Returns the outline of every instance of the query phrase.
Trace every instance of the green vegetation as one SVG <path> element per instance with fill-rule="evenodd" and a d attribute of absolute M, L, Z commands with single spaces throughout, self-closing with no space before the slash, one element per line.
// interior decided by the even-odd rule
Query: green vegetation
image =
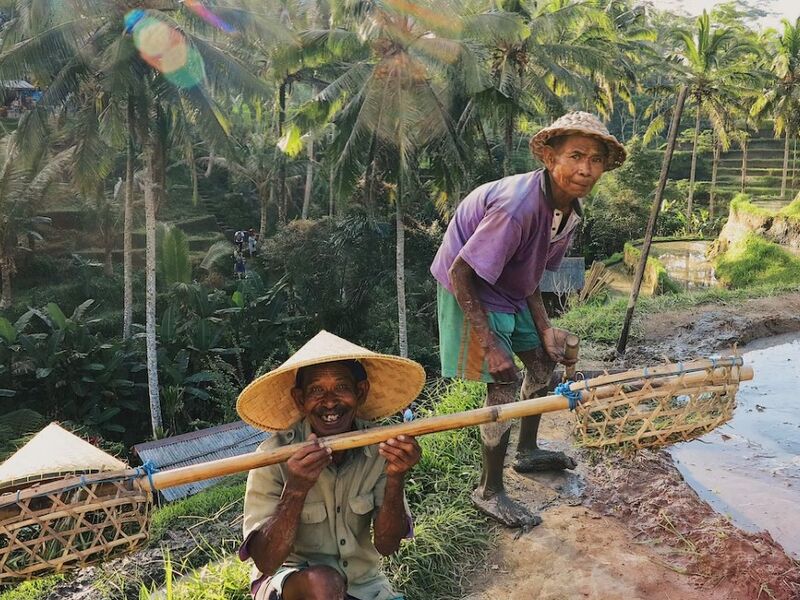
<path fill-rule="evenodd" d="M 209 489 L 185 499 L 168 504 L 154 511 L 151 521 L 149 544 L 156 545 L 170 529 L 184 529 L 202 520 L 224 512 L 242 512 L 243 507 L 242 503 L 245 489 L 244 482 L 234 483 L 227 483 L 214 486 Z M 242 475 L 235 478 L 241 479 Z"/>
<path fill-rule="evenodd" d="M 717 278 L 727 286 L 733 288 L 741 288 L 763 284 L 800 284 L 800 260 L 776 244 L 751 233 L 735 244 L 724 254 L 716 259 L 716 268 Z"/>
<path fill-rule="evenodd" d="M 730 206 L 733 211 L 740 214 L 746 214 L 760 218 L 768 218 L 774 216 L 772 212 L 762 207 L 760 207 L 752 203 L 750 195 L 741 193 L 733 198 Z"/>
<path fill-rule="evenodd" d="M 7 591 L 0 591 L 0 600 L 45 600 L 55 585 L 64 580 L 65 576 L 62 574 L 55 574 L 20 583 L 19 585 Z"/>
<path fill-rule="evenodd" d="M 791 203 L 779 211 L 778 215 L 789 219 L 795 221 L 800 221 L 800 195 L 791 202 Z"/>

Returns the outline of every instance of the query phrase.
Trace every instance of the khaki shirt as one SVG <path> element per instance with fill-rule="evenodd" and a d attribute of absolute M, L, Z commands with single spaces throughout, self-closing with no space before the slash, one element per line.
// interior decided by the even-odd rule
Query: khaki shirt
<path fill-rule="evenodd" d="M 294 547 L 282 566 L 291 567 L 307 564 L 316 565 L 322 564 L 334 568 L 346 578 L 349 593 L 361 600 L 387 600 L 398 597 L 380 568 L 380 555 L 373 545 L 371 528 L 373 517 L 378 507 L 382 505 L 386 480 L 385 459 L 378 453 L 376 445 L 350 450 L 344 463 L 338 466 L 332 464 L 323 471 L 314 487 L 308 493 L 302 510 Z M 286 463 L 250 470 L 245 494 L 243 532 L 245 540 L 275 512 L 288 476 Z M 263 451 L 304 441 L 310 433 L 310 428 L 305 418 L 288 431 L 276 433 L 258 447 Z M 255 582 L 264 576 L 253 566 L 251 581 Z M 365 429 L 372 425 L 368 422 L 356 420 L 356 428 Z"/>

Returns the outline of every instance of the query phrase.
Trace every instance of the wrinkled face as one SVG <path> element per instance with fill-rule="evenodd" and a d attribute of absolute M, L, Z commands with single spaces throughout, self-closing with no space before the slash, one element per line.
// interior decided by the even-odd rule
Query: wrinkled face
<path fill-rule="evenodd" d="M 587 196 L 605 170 L 608 154 L 607 148 L 601 141 L 594 138 L 577 135 L 571 135 L 560 139 L 554 147 L 545 146 L 543 157 L 545 165 L 550 173 L 554 196 L 571 199 Z"/>
<path fill-rule="evenodd" d="M 306 368 L 302 377 L 302 387 L 292 389 L 292 395 L 300 412 L 308 418 L 312 431 L 320 437 L 352 431 L 357 411 L 366 398 L 369 387 L 368 381 L 356 382 L 349 368 L 341 363 L 327 363 Z"/>

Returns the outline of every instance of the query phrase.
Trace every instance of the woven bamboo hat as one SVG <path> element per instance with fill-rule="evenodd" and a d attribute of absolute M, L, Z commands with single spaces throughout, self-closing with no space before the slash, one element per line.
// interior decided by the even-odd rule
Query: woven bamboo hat
<path fill-rule="evenodd" d="M 409 359 L 372 352 L 323 330 L 316 335 L 280 366 L 255 380 L 242 391 L 237 400 L 237 410 L 242 419 L 253 426 L 270 431 L 281 431 L 289 428 L 303 417 L 291 395 L 298 369 L 302 367 L 345 360 L 358 360 L 365 369 L 370 386 L 366 401 L 359 409 L 357 416 L 365 421 L 385 417 L 401 410 L 412 402 L 421 392 L 425 379 L 425 372 L 421 365 Z"/>
<path fill-rule="evenodd" d="M 606 171 L 615 169 L 623 164 L 627 157 L 627 153 L 623 145 L 617 140 L 615 136 L 611 135 L 605 125 L 595 116 L 587 112 L 575 111 L 566 114 L 547 127 L 543 128 L 531 138 L 530 143 L 531 150 L 535 157 L 543 162 L 543 156 L 544 148 L 548 141 L 555 137 L 571 135 L 580 135 L 594 138 L 603 142 L 608 150 L 608 156 Z"/>

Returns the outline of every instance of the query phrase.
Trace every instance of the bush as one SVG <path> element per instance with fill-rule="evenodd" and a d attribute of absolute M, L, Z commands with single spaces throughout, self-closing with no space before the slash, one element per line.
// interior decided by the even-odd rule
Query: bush
<path fill-rule="evenodd" d="M 735 244 L 725 253 L 716 260 L 716 276 L 726 286 L 732 288 L 743 288 L 755 285 L 770 284 L 800 284 L 800 260 L 776 244 L 768 241 L 751 232 L 744 238 Z"/>

